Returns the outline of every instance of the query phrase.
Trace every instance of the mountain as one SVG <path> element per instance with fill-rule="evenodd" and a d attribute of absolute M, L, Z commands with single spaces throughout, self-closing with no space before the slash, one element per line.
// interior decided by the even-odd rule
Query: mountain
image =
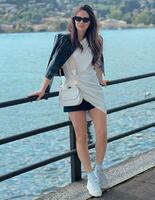
<path fill-rule="evenodd" d="M 103 26 L 109 25 L 109 20 L 113 27 L 115 23 L 119 21 L 118 25 L 119 24 L 124 23 L 124 27 L 135 26 L 139 25 L 148 26 L 148 25 L 155 26 L 155 0 L 92 0 L 86 1 L 74 0 L 0 0 L 0 31 L 10 30 L 15 31 L 35 31 L 39 30 L 44 31 L 57 31 L 66 29 L 66 27 L 72 13 L 72 9 L 84 4 L 89 4 L 94 8 L 97 18 L 101 21 Z"/>

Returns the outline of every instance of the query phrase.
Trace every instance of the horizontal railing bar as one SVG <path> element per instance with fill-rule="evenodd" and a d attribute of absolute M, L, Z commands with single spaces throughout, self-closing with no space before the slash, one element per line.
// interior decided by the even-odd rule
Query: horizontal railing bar
<path fill-rule="evenodd" d="M 0 181 L 4 181 L 5 180 L 16 176 L 27 172 L 46 165 L 56 161 L 61 160 L 70 156 L 77 153 L 76 149 L 74 149 L 70 151 L 63 154 L 57 156 L 40 162 L 20 169 L 9 173 L 4 175 L 0 176 Z M 114 136 L 108 139 L 108 143 L 112 142 L 113 141 L 117 141 L 115 140 L 121 139 L 134 134 L 141 131 L 155 126 L 155 123 L 151 123 L 151 124 L 146 125 L 142 127 L 137 128 L 127 132 Z M 93 143 L 87 146 L 89 147 L 87 148 L 91 149 L 95 147 L 95 143 Z"/>
<path fill-rule="evenodd" d="M 150 97 L 152 98 L 148 98 L 143 100 L 137 101 L 127 104 L 113 108 L 111 108 L 108 112 L 109 114 L 115 112 L 123 110 L 129 108 L 140 105 L 154 101 L 155 101 L 155 97 Z"/>
<path fill-rule="evenodd" d="M 150 128 L 155 127 L 155 123 L 151 123 L 142 127 L 137 128 L 124 133 L 114 136 L 110 138 L 109 139 L 109 143 L 116 140 L 121 139 L 123 138 L 131 135 L 139 132 Z"/>
<path fill-rule="evenodd" d="M 44 132 L 53 130 L 67 126 L 71 124 L 70 120 L 65 122 L 60 123 L 53 125 L 52 125 L 45 127 L 30 131 L 16 135 L 7 137 L 7 138 L 0 139 L 0 145 L 12 142 L 20 139 L 24 139 L 24 138 L 33 136 Z M 152 102 L 150 101 L 155 101 L 155 97 L 151 97 L 153 98 L 144 99 L 146 100 L 137 101 L 132 103 L 126 104 L 125 105 L 113 108 L 107 110 L 107 114 L 108 114 L 119 111 L 132 107 L 147 103 Z"/>
<path fill-rule="evenodd" d="M 38 163 L 33 164 L 24 168 L 19 169 L 17 170 L 4 175 L 0 176 L 0 182 L 11 178 L 19 175 L 30 171 L 41 167 L 54 162 L 58 161 L 71 156 L 72 155 L 76 153 L 76 150 L 74 149 L 70 151 L 60 155 L 54 157 L 40 162 Z"/>
<path fill-rule="evenodd" d="M 5 102 L 1 102 L 0 104 L 0 108 L 8 107 L 21 104 L 29 102 L 35 101 L 37 100 L 37 96 L 33 96 L 31 97 L 27 97 L 19 99 L 7 101 Z M 50 97 L 54 97 L 58 96 L 59 91 L 58 93 L 58 91 L 50 93 L 45 93 L 45 95 L 40 99 L 48 99 Z"/>
<path fill-rule="evenodd" d="M 107 86 L 110 85 L 121 83 L 129 81 L 138 80 L 138 79 L 147 78 L 153 76 L 155 76 L 155 72 L 151 72 L 153 73 L 150 73 L 134 76 L 124 78 L 108 81 L 107 82 Z M 13 100 L 5 102 L 1 102 L 0 104 L 0 108 L 2 108 L 16 105 L 29 102 L 36 101 L 37 97 L 35 96 L 31 97 L 29 97 Z M 49 99 L 47 98 L 58 96 L 59 92 L 57 90 L 56 92 L 48 93 L 47 93 L 40 99 Z"/>
<path fill-rule="evenodd" d="M 135 80 L 146 78 L 153 76 L 155 76 L 155 72 L 150 72 L 152 73 L 143 74 L 129 77 L 113 80 L 112 80 L 108 83 L 107 81 L 107 85 L 111 85 L 115 84 L 122 83 Z"/>
<path fill-rule="evenodd" d="M 52 125 L 37 129 L 23 133 L 12 136 L 7 137 L 2 139 L 0 139 L 0 145 L 8 143 L 21 139 L 32 136 L 45 132 L 58 129 L 59 128 L 60 128 L 70 125 L 71 123 L 70 121 L 66 121 L 64 122 Z"/>
<path fill-rule="evenodd" d="M 112 137 L 108 139 L 108 143 L 121 139 L 126 137 L 137 133 L 144 130 L 151 128 L 155 126 L 155 122 L 153 123 L 151 123 L 147 125 L 134 129 L 123 133 Z M 90 149 L 94 148 L 95 147 L 95 143 L 91 144 L 87 147 Z"/>

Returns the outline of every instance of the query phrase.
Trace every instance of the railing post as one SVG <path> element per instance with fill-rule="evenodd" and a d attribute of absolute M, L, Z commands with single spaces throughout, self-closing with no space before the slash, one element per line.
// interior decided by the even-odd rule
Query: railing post
<path fill-rule="evenodd" d="M 73 182 L 77 181 L 81 179 L 81 163 L 79 159 L 77 154 L 75 154 L 71 156 L 71 182 Z M 70 148 L 71 150 L 76 148 L 76 140 L 75 133 L 72 123 L 69 127 L 70 141 Z"/>

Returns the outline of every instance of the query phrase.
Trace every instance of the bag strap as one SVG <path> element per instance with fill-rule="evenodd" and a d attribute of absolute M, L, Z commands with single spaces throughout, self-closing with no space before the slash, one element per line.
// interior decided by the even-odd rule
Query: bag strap
<path fill-rule="evenodd" d="M 61 73 L 61 69 L 59 69 L 59 73 L 60 81 L 61 86 L 63 83 L 63 79 Z"/>

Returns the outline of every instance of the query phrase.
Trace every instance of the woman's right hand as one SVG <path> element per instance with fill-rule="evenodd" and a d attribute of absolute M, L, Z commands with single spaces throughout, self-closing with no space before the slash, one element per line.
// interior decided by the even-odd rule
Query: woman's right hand
<path fill-rule="evenodd" d="M 38 96 L 37 100 L 39 100 L 44 96 L 45 92 L 46 91 L 39 90 L 35 92 L 30 94 L 31 95 L 26 96 L 29 97 L 34 96 Z"/>
<path fill-rule="evenodd" d="M 38 96 L 37 99 L 38 100 L 39 100 L 44 96 L 46 89 L 48 86 L 48 85 L 52 83 L 53 79 L 53 77 L 51 80 L 47 78 L 44 78 L 44 79 L 41 86 L 38 91 L 35 92 L 30 94 L 31 95 L 26 96 L 29 97 L 34 96 Z"/>

